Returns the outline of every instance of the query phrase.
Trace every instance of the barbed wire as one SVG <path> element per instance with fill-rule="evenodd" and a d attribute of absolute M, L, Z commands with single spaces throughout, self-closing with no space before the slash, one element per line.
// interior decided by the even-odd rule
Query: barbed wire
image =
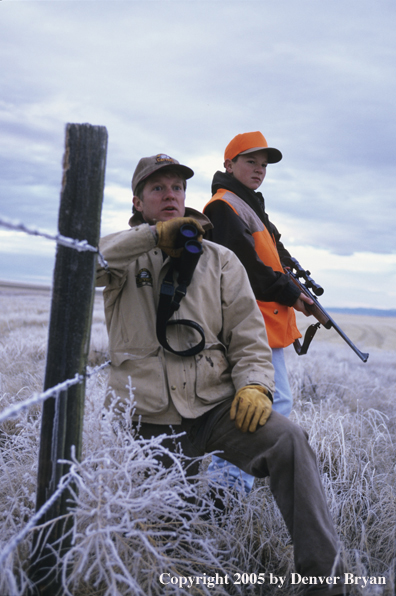
<path fill-rule="evenodd" d="M 111 364 L 111 360 L 106 362 L 96 367 L 91 371 L 82 375 L 76 374 L 74 378 L 62 382 L 40 394 L 36 394 L 24 401 L 7 408 L 0 413 L 0 422 L 10 417 L 15 416 L 20 412 L 35 404 L 54 396 L 58 397 L 59 393 L 74 385 L 82 382 L 87 377 L 91 377 Z M 71 481 L 71 476 L 65 482 L 65 477 L 61 479 L 57 489 L 25 526 L 23 530 L 13 538 L 9 542 L 0 554 L 0 564 L 1 566 L 11 553 L 25 537 L 31 529 L 35 527 L 38 522 L 41 518 L 56 501 L 60 496 L 63 491 Z"/>
<path fill-rule="evenodd" d="M 111 365 L 111 361 L 109 360 L 107 361 L 101 365 L 99 365 L 92 370 L 93 371 L 87 372 L 85 373 L 85 377 L 89 377 L 88 378 L 96 374 L 101 370 L 105 368 L 110 365 Z"/>
<path fill-rule="evenodd" d="M 30 530 L 34 528 L 42 517 L 56 501 L 61 495 L 72 479 L 72 476 L 66 476 L 61 478 L 57 489 L 38 511 L 32 517 L 21 531 L 11 539 L 0 554 L 0 566 L 4 563 L 8 557 L 22 541 L 29 532 Z"/>
<path fill-rule="evenodd" d="M 108 361 L 97 367 L 92 371 L 82 375 L 76 374 L 74 378 L 64 381 L 40 394 L 34 393 L 31 397 L 24 401 L 7 408 L 0 413 L 0 422 L 10 417 L 16 416 L 20 412 L 28 408 L 37 403 L 44 401 L 50 397 L 58 396 L 60 392 L 66 390 L 70 387 L 81 382 L 86 378 L 98 373 L 98 372 L 112 363 Z M 88 244 L 86 240 L 80 241 L 66 237 L 60 234 L 53 235 L 37 229 L 29 228 L 22 223 L 15 223 L 5 218 L 0 217 L 0 225 L 16 231 L 21 231 L 28 234 L 43 237 L 49 239 L 54 240 L 59 244 L 73 248 L 79 251 L 89 251 L 97 253 L 103 267 L 108 268 L 108 264 L 98 249 Z"/>
<path fill-rule="evenodd" d="M 10 417 L 15 416 L 20 412 L 35 404 L 54 396 L 58 397 L 59 393 L 74 385 L 82 382 L 87 377 L 91 377 L 111 364 L 111 360 L 95 367 L 92 371 L 87 372 L 83 375 L 76 374 L 74 378 L 62 382 L 40 394 L 33 394 L 33 396 L 25 401 L 5 409 L 0 414 L 0 422 Z M 9 542 L 0 554 L 0 566 L 4 563 L 8 557 L 22 541 L 32 528 L 34 528 L 42 517 L 56 501 L 70 482 L 72 478 L 71 476 L 65 481 L 65 477 L 61 478 L 57 489 L 49 499 L 44 504 L 40 509 L 27 523 L 24 528 L 13 538 Z"/>
<path fill-rule="evenodd" d="M 85 378 L 91 377 L 111 364 L 111 360 L 106 362 L 83 374 L 76 374 L 74 378 L 66 380 L 39 394 L 35 393 L 29 398 L 19 403 L 13 405 L 3 410 L 0 414 L 0 423 L 9 418 L 16 416 L 21 412 L 29 408 L 33 405 L 42 402 L 51 397 L 58 397 L 61 392 L 67 390 L 72 386 L 83 382 Z M 59 233 L 55 235 L 36 229 L 29 228 L 22 223 L 15 223 L 0 216 L 0 226 L 17 231 L 20 231 L 31 235 L 43 237 L 57 242 L 57 244 L 72 248 L 80 252 L 85 251 L 94 252 L 98 254 L 98 260 L 101 266 L 108 270 L 108 265 L 98 248 L 92 246 L 85 240 L 81 241 L 63 236 Z M 34 528 L 42 517 L 58 499 L 70 482 L 72 477 L 70 476 L 61 478 L 57 489 L 38 511 L 32 517 L 22 530 L 13 538 L 9 542 L 0 554 L 0 566 L 4 563 L 8 557 L 22 541 L 32 528 Z"/>
<path fill-rule="evenodd" d="M 29 408 L 33 405 L 44 401 L 50 397 L 57 397 L 59 393 L 66 390 L 70 387 L 81 382 L 86 378 L 94 375 L 111 364 L 111 360 L 97 367 L 91 371 L 82 375 L 77 374 L 72 378 L 56 385 L 42 393 L 41 394 L 35 393 L 29 398 L 5 409 L 0 414 L 0 423 L 8 418 L 17 416 L 20 412 Z"/>
<path fill-rule="evenodd" d="M 101 266 L 108 270 L 108 265 L 102 254 L 97 247 L 90 246 L 86 239 L 82 241 L 64 236 L 59 233 L 55 235 L 50 233 L 33 228 L 29 228 L 22 223 L 16 223 L 6 218 L 0 217 L 0 225 L 9 229 L 23 232 L 30 235 L 38 236 L 55 241 L 60 245 L 72 248 L 80 252 L 85 251 L 96 252 Z"/>

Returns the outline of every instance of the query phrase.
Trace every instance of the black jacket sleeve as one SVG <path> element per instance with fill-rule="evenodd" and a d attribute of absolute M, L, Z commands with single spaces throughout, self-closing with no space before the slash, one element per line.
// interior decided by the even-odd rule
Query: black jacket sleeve
<path fill-rule="evenodd" d="M 273 301 L 288 306 L 293 306 L 300 294 L 298 288 L 291 282 L 285 274 L 275 271 L 264 263 L 258 256 L 255 249 L 253 236 L 241 218 L 223 201 L 218 200 L 211 203 L 206 207 L 205 212 L 214 226 L 207 234 L 207 238 L 232 250 L 238 257 L 246 269 L 256 300 L 267 301 Z M 280 241 L 280 233 L 273 226 L 278 249 L 282 259 L 281 251 L 289 254 Z"/>
<path fill-rule="evenodd" d="M 275 238 L 277 250 L 282 264 L 284 261 L 285 257 L 291 257 L 291 255 L 288 250 L 284 247 L 283 243 L 280 241 L 281 235 L 274 224 L 271 222 L 269 222 L 270 228 L 271 228 L 271 232 Z"/>

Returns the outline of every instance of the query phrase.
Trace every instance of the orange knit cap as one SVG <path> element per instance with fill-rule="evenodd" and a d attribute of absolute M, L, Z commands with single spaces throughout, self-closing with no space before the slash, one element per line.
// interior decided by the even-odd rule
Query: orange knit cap
<path fill-rule="evenodd" d="M 268 163 L 278 163 L 282 158 L 282 153 L 277 149 L 268 147 L 268 143 L 262 133 L 258 131 L 240 134 L 239 134 L 232 139 L 225 149 L 224 159 L 232 159 L 240 154 L 245 154 L 264 149 L 268 156 Z"/>

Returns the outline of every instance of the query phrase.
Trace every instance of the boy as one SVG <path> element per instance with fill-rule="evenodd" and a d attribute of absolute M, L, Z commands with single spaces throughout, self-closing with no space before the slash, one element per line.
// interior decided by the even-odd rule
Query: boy
<path fill-rule="evenodd" d="M 280 240 L 280 234 L 266 213 L 264 199 L 260 192 L 255 192 L 261 185 L 264 180 L 268 163 L 278 163 L 283 157 L 278 149 L 268 147 L 268 143 L 260 131 L 236 135 L 226 147 L 224 155 L 225 172 L 216 171 L 212 184 L 212 198 L 204 208 L 204 212 L 215 226 L 206 236 L 211 240 L 232 250 L 239 258 L 246 270 L 259 307 L 265 321 L 275 374 L 274 409 L 287 417 L 291 412 L 293 400 L 284 359 L 283 349 L 302 336 L 296 326 L 294 308 L 308 316 L 303 303 L 311 304 L 312 300 L 303 295 L 283 272 L 282 258 L 290 255 Z M 230 467 L 220 458 L 214 456 L 213 461 L 217 467 L 224 468 L 226 464 L 230 483 L 234 484 L 234 478 L 240 477 L 240 471 Z M 252 489 L 254 478 L 242 475 L 247 493 Z"/>

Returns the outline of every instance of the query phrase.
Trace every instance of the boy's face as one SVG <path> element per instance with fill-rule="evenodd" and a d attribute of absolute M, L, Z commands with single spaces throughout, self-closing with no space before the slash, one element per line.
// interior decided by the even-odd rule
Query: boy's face
<path fill-rule="evenodd" d="M 265 150 L 261 150 L 250 153 L 239 155 L 236 163 L 229 159 L 225 160 L 225 165 L 226 171 L 234 176 L 238 180 L 247 187 L 252 190 L 257 190 L 264 180 L 266 173 L 266 169 L 268 162 L 267 154 Z"/>
<path fill-rule="evenodd" d="M 133 197 L 133 203 L 136 210 L 141 212 L 143 217 L 144 221 L 150 224 L 154 224 L 159 221 L 166 221 L 176 217 L 183 217 L 185 210 L 185 192 L 184 188 L 185 182 L 176 172 L 158 172 L 148 178 L 143 190 L 142 199 L 136 196 Z"/>

